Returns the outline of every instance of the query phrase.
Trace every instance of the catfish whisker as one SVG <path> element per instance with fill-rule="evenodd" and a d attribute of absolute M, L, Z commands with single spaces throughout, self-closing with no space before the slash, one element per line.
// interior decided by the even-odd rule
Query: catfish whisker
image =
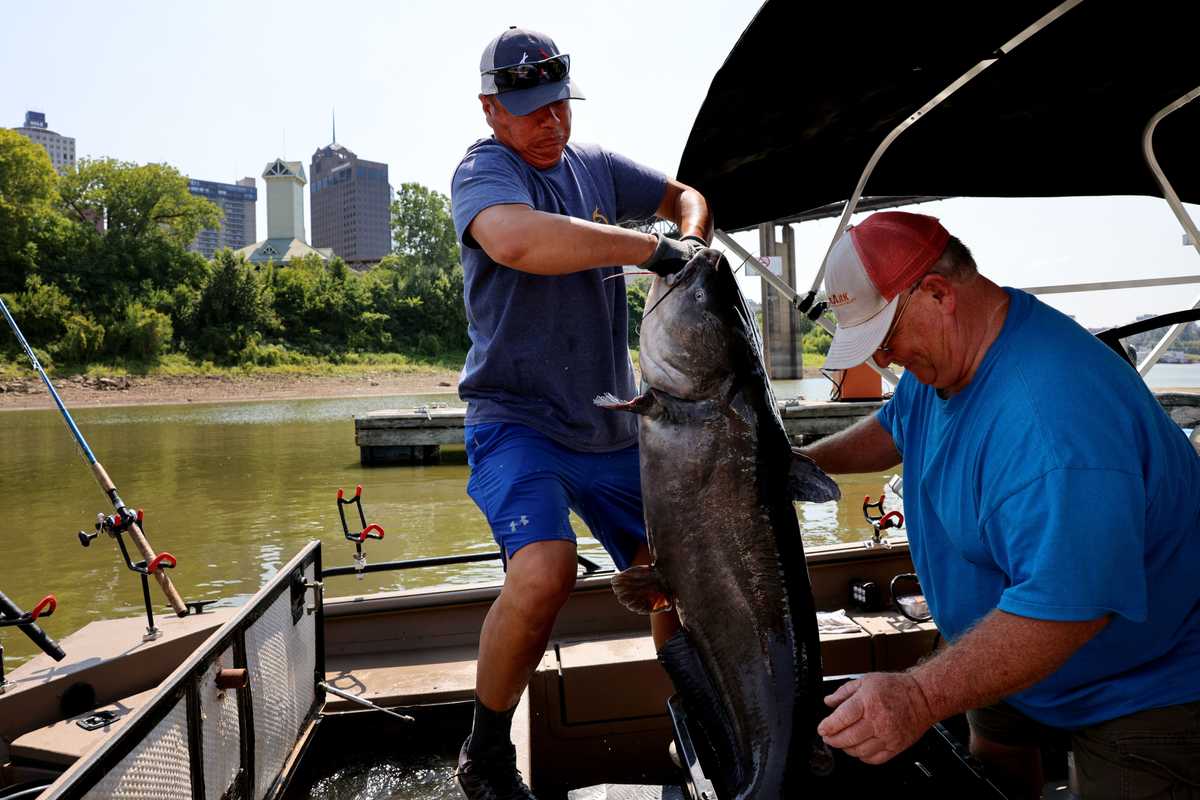
<path fill-rule="evenodd" d="M 649 271 L 627 271 L 608 276 L 601 281 L 604 282 L 619 277 L 650 275 L 656 274 L 650 271 Z"/>

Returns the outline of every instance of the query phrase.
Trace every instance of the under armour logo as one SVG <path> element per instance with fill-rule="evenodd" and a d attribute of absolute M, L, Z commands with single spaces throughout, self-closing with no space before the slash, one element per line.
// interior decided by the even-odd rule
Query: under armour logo
<path fill-rule="evenodd" d="M 514 520 L 510 522 L 510 531 L 515 533 L 517 529 L 518 523 L 522 526 L 527 526 L 529 523 L 528 517 L 525 515 L 521 515 L 518 520 Z"/>

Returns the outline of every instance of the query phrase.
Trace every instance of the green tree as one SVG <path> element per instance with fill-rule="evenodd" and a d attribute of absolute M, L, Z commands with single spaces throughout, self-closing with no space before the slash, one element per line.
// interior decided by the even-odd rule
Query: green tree
<path fill-rule="evenodd" d="M 18 291 L 25 287 L 26 278 L 36 267 L 44 240 L 61 221 L 54 206 L 58 198 L 57 178 L 46 149 L 14 131 L 0 128 L 0 292 Z"/>
<path fill-rule="evenodd" d="M 272 294 L 274 311 L 280 322 L 282 334 L 287 342 L 315 354 L 341 352 L 353 341 L 361 346 L 363 340 L 359 333 L 364 314 L 371 311 L 371 296 L 362 276 L 349 268 L 339 256 L 327 262 L 315 255 L 294 259 L 285 265 L 273 265 L 264 275 Z M 378 320 L 368 323 L 378 328 Z"/>
<path fill-rule="evenodd" d="M 826 355 L 831 344 L 832 338 L 829 333 L 822 328 L 815 326 L 803 337 L 803 352 L 815 354 Z"/>
<path fill-rule="evenodd" d="M 449 270 L 459 263 L 457 241 L 452 219 L 449 198 L 418 183 L 403 183 L 391 207 L 391 228 L 394 245 L 393 253 L 408 265 L 416 265 L 432 271 Z"/>
<path fill-rule="evenodd" d="M 243 350 L 278 329 L 278 322 L 272 310 L 272 298 L 269 288 L 258 279 L 257 271 L 242 258 L 225 249 L 216 254 L 212 271 L 184 321 L 183 339 L 188 350 L 192 355 L 225 363 L 236 362 Z"/>
<path fill-rule="evenodd" d="M 77 169 L 62 176 L 59 188 L 64 213 L 74 223 L 73 238 L 56 262 L 54 279 L 83 302 L 100 300 L 110 307 L 123 307 L 148 292 L 159 289 L 170 292 L 179 284 L 198 286 L 208 274 L 203 257 L 185 250 L 201 229 L 219 225 L 223 214 L 215 204 L 189 193 L 187 179 L 172 167 L 162 164 L 139 165 L 110 159 L 83 160 Z"/>
<path fill-rule="evenodd" d="M 640 329 L 647 296 L 651 282 L 650 278 L 640 276 L 635 278 L 626 277 L 626 292 L 629 316 L 628 321 L 628 331 L 629 347 L 636 349 L 640 347 Z"/>

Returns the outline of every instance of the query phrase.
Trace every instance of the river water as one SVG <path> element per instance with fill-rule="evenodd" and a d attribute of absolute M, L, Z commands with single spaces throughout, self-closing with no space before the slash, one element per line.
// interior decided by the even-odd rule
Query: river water
<path fill-rule="evenodd" d="M 385 527 L 386 539 L 367 543 L 370 561 L 495 551 L 484 518 L 464 492 L 468 473 L 462 448 L 444 448 L 442 465 L 362 468 L 354 441 L 353 416 L 373 410 L 458 400 L 453 394 L 405 397 L 177 405 L 77 410 L 73 415 L 128 504 L 145 509 L 145 533 L 158 551 L 170 551 L 180 564 L 170 575 L 186 600 L 215 599 L 223 605 L 242 603 L 308 540 L 321 539 L 325 565 L 350 564 L 354 546 L 343 539 L 335 502 L 336 490 L 362 484 L 368 519 Z M 78 543 L 77 530 L 92 530 L 97 512 L 111 512 L 57 411 L 0 412 L 0 504 L 9 520 L 0 567 L 0 590 L 26 609 L 47 593 L 56 594 L 60 609 L 43 623 L 49 635 L 60 638 L 93 620 L 142 614 L 141 584 L 121 563 L 115 543 L 103 536 L 86 549 Z M 888 474 L 842 477 L 842 502 L 796 505 L 807 545 L 860 540 L 870 535 L 860 510 L 863 495 L 880 496 Z M 499 563 L 486 563 L 328 580 L 326 593 L 335 596 L 441 584 L 500 580 Z M 1154 386 L 1200 386 L 1200 366 L 1160 365 L 1150 377 Z M 26 637 L 11 629 L 0 630 L 7 669 L 28 659 L 36 650 Z M 778 397 L 826 398 L 829 383 L 821 378 L 779 384 Z M 582 553 L 608 566 L 612 563 L 576 519 Z M 164 606 L 157 586 L 151 586 L 157 614 Z M 899 499 L 888 494 L 887 507 L 899 507 Z"/>

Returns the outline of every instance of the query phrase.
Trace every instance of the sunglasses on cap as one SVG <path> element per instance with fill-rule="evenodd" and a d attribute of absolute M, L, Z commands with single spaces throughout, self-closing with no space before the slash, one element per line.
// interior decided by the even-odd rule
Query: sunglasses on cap
<path fill-rule="evenodd" d="M 561 54 L 544 60 L 519 64 L 487 70 L 481 74 L 493 74 L 497 93 L 533 88 L 541 85 L 560 82 L 569 76 L 570 58 L 568 54 Z"/>

